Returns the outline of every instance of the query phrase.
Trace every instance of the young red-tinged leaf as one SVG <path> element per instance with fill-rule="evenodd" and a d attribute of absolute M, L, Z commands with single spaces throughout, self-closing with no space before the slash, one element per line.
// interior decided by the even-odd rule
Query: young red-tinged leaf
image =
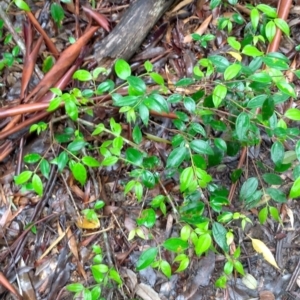
<path fill-rule="evenodd" d="M 273 255 L 269 248 L 261 241 L 257 239 L 252 239 L 251 237 L 252 243 L 252 245 L 254 249 L 257 253 L 262 254 L 265 260 L 273 266 L 278 269 L 280 269 L 277 264 Z"/>
<path fill-rule="evenodd" d="M 26 170 L 28 171 L 24 171 L 17 176 L 14 177 L 14 180 L 16 184 L 20 185 L 26 183 L 31 177 L 33 173 L 32 171 Z"/>
<path fill-rule="evenodd" d="M 176 273 L 182 272 L 182 271 L 186 270 L 189 265 L 190 260 L 189 259 L 186 255 L 184 258 L 180 260 L 180 263 L 178 269 L 177 268 Z"/>
<path fill-rule="evenodd" d="M 188 248 L 188 244 L 187 241 L 184 241 L 180 238 L 170 238 L 166 240 L 165 241 L 162 246 L 166 249 L 170 251 L 178 253 L 183 251 L 187 249 Z"/>
<path fill-rule="evenodd" d="M 261 209 L 258 215 L 258 217 L 260 224 L 264 224 L 267 218 L 268 214 L 268 209 L 269 208 L 265 207 Z"/>
<path fill-rule="evenodd" d="M 42 182 L 40 178 L 37 174 L 34 174 L 32 178 L 32 185 L 35 192 L 41 197 L 43 194 L 43 186 Z"/>
<path fill-rule="evenodd" d="M 94 158 L 90 156 L 85 156 L 82 158 L 82 162 L 86 165 L 90 167 L 99 167 L 101 165 L 99 161 Z"/>
<path fill-rule="evenodd" d="M 117 75 L 120 79 L 126 80 L 131 74 L 131 70 L 130 66 L 126 61 L 122 59 L 118 59 L 116 62 L 115 67 L 115 71 Z"/>
<path fill-rule="evenodd" d="M 139 271 L 144 269 L 151 265 L 154 261 L 156 257 L 158 252 L 158 248 L 154 247 L 152 247 L 143 252 L 140 256 L 138 260 L 136 265 L 136 269 Z"/>
<path fill-rule="evenodd" d="M 195 251 L 196 255 L 200 256 L 209 249 L 212 243 L 212 239 L 209 233 L 205 233 L 207 234 L 202 234 L 198 239 L 197 244 L 195 246 Z"/>
<path fill-rule="evenodd" d="M 287 110 L 284 115 L 288 118 L 295 121 L 300 121 L 300 110 L 296 108 L 291 108 Z"/>
<path fill-rule="evenodd" d="M 293 199 L 296 198 L 300 197 L 300 177 L 298 177 L 294 182 L 291 188 L 290 192 L 289 197 Z"/>
<path fill-rule="evenodd" d="M 160 268 L 163 274 L 168 278 L 172 277 L 171 276 L 171 267 L 169 263 L 167 261 L 163 260 L 162 260 L 160 264 Z"/>
<path fill-rule="evenodd" d="M 213 96 L 213 103 L 216 109 L 217 108 L 218 108 L 222 101 L 226 96 L 227 92 L 227 87 L 224 85 L 219 84 L 214 88 L 212 98 Z"/>
<path fill-rule="evenodd" d="M 119 284 L 120 285 L 122 284 L 122 280 L 119 274 L 116 270 L 112 268 L 112 269 L 109 270 L 109 277 Z"/>
<path fill-rule="evenodd" d="M 84 286 L 80 283 L 72 283 L 74 284 L 70 284 L 66 286 L 66 288 L 68 291 L 75 292 L 75 293 L 78 292 L 82 291 L 84 288 Z"/>
<path fill-rule="evenodd" d="M 84 166 L 80 163 L 75 163 L 75 164 L 71 170 L 73 175 L 75 179 L 81 183 L 81 185 L 84 185 L 86 181 L 87 177 L 87 172 Z"/>

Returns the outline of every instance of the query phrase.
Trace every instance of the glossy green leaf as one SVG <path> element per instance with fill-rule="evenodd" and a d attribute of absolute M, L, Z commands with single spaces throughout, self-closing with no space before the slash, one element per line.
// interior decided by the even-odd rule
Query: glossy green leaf
<path fill-rule="evenodd" d="M 37 162 L 41 159 L 41 155 L 37 153 L 32 153 L 25 155 L 23 159 L 25 163 L 27 163 L 32 164 Z"/>
<path fill-rule="evenodd" d="M 170 251 L 178 253 L 183 251 L 187 249 L 188 247 L 188 242 L 181 239 L 182 238 L 177 238 L 173 237 L 175 238 L 170 238 L 166 240 L 165 241 L 162 246 L 166 249 Z"/>
<path fill-rule="evenodd" d="M 188 86 L 194 84 L 194 79 L 192 78 L 183 78 L 179 80 L 178 80 L 175 85 L 177 87 L 181 87 Z"/>
<path fill-rule="evenodd" d="M 135 125 L 134 129 L 133 127 L 132 136 L 133 140 L 136 144 L 140 144 L 142 140 L 142 134 L 141 130 L 139 126 Z"/>
<path fill-rule="evenodd" d="M 277 141 L 272 145 L 271 150 L 271 158 L 275 165 L 279 165 L 283 162 L 284 154 L 284 148 L 283 144 L 279 141 Z"/>
<path fill-rule="evenodd" d="M 269 210 L 270 214 L 275 221 L 280 222 L 280 217 L 279 212 L 277 208 L 272 206 L 269 206 Z"/>
<path fill-rule="evenodd" d="M 294 98 L 296 98 L 296 93 L 294 87 L 292 85 L 285 81 L 278 81 L 280 82 L 276 82 L 276 86 L 277 86 L 279 90 L 288 95 Z"/>
<path fill-rule="evenodd" d="M 25 1 L 21 0 L 14 0 L 15 5 L 20 9 L 26 11 L 28 11 L 29 13 L 30 9 L 28 5 Z"/>
<path fill-rule="evenodd" d="M 239 261 L 234 261 L 234 268 L 236 271 L 242 275 L 245 275 L 244 269 L 242 263 Z"/>
<path fill-rule="evenodd" d="M 84 148 L 87 143 L 82 139 L 78 139 L 80 140 L 75 140 L 68 145 L 67 149 L 72 152 L 76 152 L 79 151 Z"/>
<path fill-rule="evenodd" d="M 253 177 L 249 178 L 243 183 L 243 184 L 240 191 L 240 198 L 244 200 L 250 197 L 254 194 L 257 189 L 258 185 L 258 181 L 257 178 Z"/>
<path fill-rule="evenodd" d="M 157 255 L 158 251 L 158 250 L 155 246 L 144 251 L 140 256 L 138 260 L 136 265 L 136 269 L 139 270 L 139 271 L 144 269 L 151 265 L 154 261 Z"/>
<path fill-rule="evenodd" d="M 26 170 L 28 171 L 24 171 L 17 176 L 14 177 L 14 180 L 16 184 L 20 185 L 26 183 L 31 177 L 33 173 L 32 171 Z"/>
<path fill-rule="evenodd" d="M 262 175 L 263 180 L 267 183 L 271 185 L 280 185 L 284 182 L 283 181 L 279 175 L 271 173 L 266 173 Z"/>
<path fill-rule="evenodd" d="M 149 73 L 149 75 L 155 83 L 156 83 L 160 85 L 164 85 L 164 78 L 159 74 L 155 72 L 151 72 L 153 73 Z"/>
<path fill-rule="evenodd" d="M 46 159 L 42 159 L 40 165 L 40 169 L 42 174 L 45 178 L 49 179 L 50 168 L 50 164 L 49 163 Z"/>
<path fill-rule="evenodd" d="M 122 59 L 118 59 L 115 64 L 115 71 L 117 75 L 120 79 L 126 80 L 131 74 L 131 70 L 130 66 L 126 61 Z"/>
<path fill-rule="evenodd" d="M 258 9 L 254 8 L 252 10 L 251 8 L 250 17 L 252 26 L 254 29 L 255 30 L 256 30 L 259 22 L 259 13 Z"/>
<path fill-rule="evenodd" d="M 227 261 L 224 266 L 224 273 L 227 275 L 231 274 L 233 271 L 233 262 L 231 261 Z"/>
<path fill-rule="evenodd" d="M 269 208 L 266 207 L 262 208 L 259 212 L 258 217 L 260 224 L 264 224 L 266 221 L 268 214 L 268 209 Z"/>
<path fill-rule="evenodd" d="M 227 92 L 227 87 L 224 85 L 219 84 L 214 88 L 212 98 L 213 96 L 213 101 L 215 108 L 218 108 L 220 105 L 222 101 L 226 96 Z"/>
<path fill-rule="evenodd" d="M 268 97 L 264 102 L 262 106 L 262 111 L 261 109 L 262 114 L 262 118 L 263 120 L 267 120 L 273 115 L 275 107 L 274 101 L 272 97 Z"/>
<path fill-rule="evenodd" d="M 118 159 L 118 157 L 114 156 L 109 156 L 105 158 L 101 163 L 102 166 L 111 166 L 117 163 Z"/>
<path fill-rule="evenodd" d="M 173 149 L 169 155 L 167 159 L 167 161 L 166 168 L 177 167 L 183 162 L 187 154 L 187 150 L 186 147 L 179 147 L 174 149 Z"/>
<path fill-rule="evenodd" d="M 178 268 L 176 271 L 178 273 L 183 271 L 187 269 L 188 266 L 190 261 L 188 257 L 187 256 L 181 260 Z"/>
<path fill-rule="evenodd" d="M 62 172 L 65 167 L 67 164 L 69 159 L 68 154 L 64 151 L 60 153 L 57 159 L 58 171 L 61 172 Z"/>
<path fill-rule="evenodd" d="M 72 283 L 74 284 L 70 284 L 66 286 L 66 289 L 71 292 L 75 292 L 74 293 L 82 291 L 84 288 L 84 286 L 80 283 Z"/>
<path fill-rule="evenodd" d="M 140 93 L 138 94 L 144 94 L 146 91 L 146 85 L 144 81 L 139 77 L 135 76 L 128 76 L 127 79 L 128 84 L 129 82 L 129 86 L 130 86 L 136 91 Z"/>
<path fill-rule="evenodd" d="M 286 21 L 282 19 L 278 18 L 275 18 L 274 21 L 276 25 L 282 32 L 288 36 L 290 35 L 290 28 Z"/>
<path fill-rule="evenodd" d="M 82 162 L 86 165 L 90 167 L 99 167 L 101 165 L 99 161 L 94 158 L 90 156 L 85 156 L 82 158 Z"/>
<path fill-rule="evenodd" d="M 242 53 L 248 56 L 255 57 L 264 55 L 263 54 L 263 52 L 259 51 L 255 46 L 249 45 L 247 45 L 243 48 Z"/>
<path fill-rule="evenodd" d="M 73 175 L 75 179 L 81 183 L 81 185 L 84 185 L 86 181 L 87 177 L 87 172 L 84 166 L 80 163 L 75 163 L 72 169 L 71 170 Z"/>
<path fill-rule="evenodd" d="M 208 142 L 201 140 L 193 140 L 189 145 L 191 149 L 197 153 L 201 154 L 212 155 L 214 154 L 213 150 L 209 144 L 208 143 Z"/>
<path fill-rule="evenodd" d="M 164 275 L 168 278 L 172 277 L 171 276 L 171 267 L 169 263 L 167 261 L 163 260 L 162 260 L 160 264 L 160 269 Z"/>
<path fill-rule="evenodd" d="M 210 234 L 208 233 L 204 234 L 202 234 L 198 239 L 197 244 L 195 246 L 195 251 L 196 255 L 200 256 L 207 251 L 210 247 L 212 243 L 212 239 Z"/>
<path fill-rule="evenodd" d="M 43 194 L 43 184 L 40 177 L 36 174 L 34 174 L 32 178 L 32 186 L 35 192 L 41 197 Z"/>
<path fill-rule="evenodd" d="M 241 69 L 242 68 L 240 64 L 234 63 L 227 67 L 224 73 L 224 79 L 226 80 L 230 80 L 236 77 L 239 73 Z"/>
<path fill-rule="evenodd" d="M 76 79 L 80 81 L 90 81 L 92 80 L 92 76 L 90 72 L 86 70 L 81 69 L 76 71 L 75 71 L 72 77 L 74 78 L 72 79 Z"/>
<path fill-rule="evenodd" d="M 192 167 L 187 167 L 181 172 L 180 177 L 180 191 L 183 192 L 189 188 L 194 178 L 194 172 Z"/>
<path fill-rule="evenodd" d="M 238 51 L 240 50 L 241 46 L 240 42 L 237 41 L 235 37 L 228 37 L 227 40 L 228 44 L 234 49 Z M 227 70 L 229 68 L 225 69 Z M 226 74 L 226 70 L 225 72 Z M 225 75 L 224 76 L 225 78 Z"/>
<path fill-rule="evenodd" d="M 224 226 L 219 223 L 215 222 L 214 222 L 212 226 L 212 232 L 214 240 L 224 252 L 228 252 L 229 250 L 229 248 L 226 241 L 226 235 L 227 231 Z"/>
<path fill-rule="evenodd" d="M 155 211 L 151 208 L 147 209 L 144 209 L 141 213 L 140 217 L 137 219 L 137 223 L 139 226 L 143 225 L 148 228 L 152 228 L 155 225 L 156 217 Z"/>
<path fill-rule="evenodd" d="M 300 110 L 296 108 L 290 108 L 285 112 L 284 116 L 288 118 L 295 121 L 300 121 Z"/>
<path fill-rule="evenodd" d="M 275 9 L 272 7 L 268 5 L 264 4 L 259 4 L 255 7 L 258 9 L 269 17 L 272 18 L 276 18 L 277 16 L 277 14 L 276 9 Z"/>
<path fill-rule="evenodd" d="M 274 39 L 276 32 L 276 27 L 274 22 L 273 21 L 269 21 L 266 25 L 265 29 L 265 33 L 267 38 L 269 42 L 272 42 L 273 38 Z"/>
<path fill-rule="evenodd" d="M 258 72 L 260 73 L 256 73 L 250 76 L 249 75 L 249 79 L 257 82 L 266 83 L 271 83 L 272 81 L 272 80 L 271 76 L 267 73 L 263 72 Z"/>
<path fill-rule="evenodd" d="M 248 114 L 244 112 L 240 113 L 236 120 L 236 132 L 238 139 L 242 141 L 247 140 L 247 134 L 250 127 L 250 119 Z"/>
<path fill-rule="evenodd" d="M 300 177 L 298 177 L 294 182 L 291 188 L 289 195 L 289 197 L 293 199 L 295 198 L 299 198 L 300 196 Z"/>
<path fill-rule="evenodd" d="M 136 165 L 137 166 L 141 166 L 143 162 L 143 155 L 139 150 L 132 148 L 127 148 L 125 152 L 125 156 L 128 161 Z"/>

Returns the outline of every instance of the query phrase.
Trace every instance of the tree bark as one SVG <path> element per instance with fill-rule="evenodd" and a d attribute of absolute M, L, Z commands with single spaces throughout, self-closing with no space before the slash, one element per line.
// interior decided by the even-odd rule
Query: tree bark
<path fill-rule="evenodd" d="M 136 0 L 127 10 L 121 20 L 108 36 L 104 38 L 101 42 L 96 44 L 94 50 L 94 56 L 99 66 L 104 67 L 110 72 L 116 60 L 120 58 L 127 60 L 133 55 L 144 40 L 146 36 L 162 15 L 170 6 L 176 0 Z"/>

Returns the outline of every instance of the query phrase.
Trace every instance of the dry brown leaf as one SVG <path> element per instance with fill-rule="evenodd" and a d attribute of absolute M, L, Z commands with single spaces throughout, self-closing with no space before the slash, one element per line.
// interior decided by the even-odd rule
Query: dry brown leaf
<path fill-rule="evenodd" d="M 77 227 L 84 229 L 96 229 L 100 227 L 100 223 L 98 219 L 96 220 L 87 220 L 85 216 L 84 216 L 80 219 L 79 217 L 76 223 Z"/>
<path fill-rule="evenodd" d="M 252 239 L 251 237 L 252 243 L 252 245 L 256 252 L 263 255 L 264 259 L 268 262 L 273 266 L 278 269 L 280 269 L 277 264 L 273 255 L 269 248 L 261 241 L 257 239 Z"/>
<path fill-rule="evenodd" d="M 292 229 L 293 227 L 294 229 L 294 215 L 292 210 L 286 206 L 286 210 L 287 214 L 289 217 Z"/>
<path fill-rule="evenodd" d="M 183 1 L 182 1 L 175 7 L 174 8 L 170 13 L 171 14 L 173 14 L 178 11 L 185 6 L 191 3 L 192 2 L 194 1 L 192 0 L 185 0 Z"/>

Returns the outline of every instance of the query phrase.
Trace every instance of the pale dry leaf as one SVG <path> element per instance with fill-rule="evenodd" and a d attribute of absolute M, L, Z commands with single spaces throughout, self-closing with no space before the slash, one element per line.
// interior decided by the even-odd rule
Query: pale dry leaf
<path fill-rule="evenodd" d="M 263 255 L 264 259 L 273 266 L 278 269 L 280 269 L 277 264 L 273 255 L 269 248 L 261 241 L 257 239 L 253 239 L 251 237 L 252 242 L 252 245 L 256 252 Z"/>
<path fill-rule="evenodd" d="M 262 300 L 275 300 L 275 297 L 273 293 L 269 291 L 261 291 L 259 294 L 259 299 Z"/>
<path fill-rule="evenodd" d="M 209 15 L 200 26 L 195 32 L 197 34 L 201 35 L 206 31 L 209 24 L 212 18 L 212 15 Z M 185 36 L 183 42 L 184 43 L 188 43 L 192 41 L 192 37 L 190 33 L 189 35 Z"/>
<path fill-rule="evenodd" d="M 286 206 L 286 210 L 287 214 L 289 217 L 292 229 L 293 227 L 294 229 L 294 216 L 293 212 L 290 208 Z"/>
<path fill-rule="evenodd" d="M 153 288 L 146 284 L 142 283 L 141 283 L 137 285 L 136 290 L 136 295 L 137 295 L 144 300 L 160 300 L 160 298 L 158 294 Z"/>
<path fill-rule="evenodd" d="M 191 3 L 192 2 L 194 1 L 192 0 L 186 0 L 182 1 L 176 6 L 174 8 L 170 13 L 172 14 L 178 11 L 185 6 Z"/>
<path fill-rule="evenodd" d="M 300 286 L 300 276 L 298 276 L 296 280 L 296 282 L 299 288 Z"/>
<path fill-rule="evenodd" d="M 248 273 L 242 278 L 242 281 L 246 287 L 252 290 L 256 290 L 258 285 L 257 281 L 254 277 L 254 276 Z"/>

